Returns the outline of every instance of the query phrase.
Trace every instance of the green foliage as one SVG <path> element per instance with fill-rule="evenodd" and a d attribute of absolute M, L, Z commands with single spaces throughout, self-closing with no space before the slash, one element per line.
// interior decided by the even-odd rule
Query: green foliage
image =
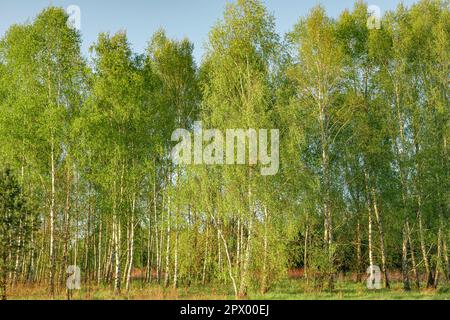
<path fill-rule="evenodd" d="M 447 0 L 422 0 L 408 8 L 402 5 L 382 17 L 381 29 L 367 29 L 368 7 L 362 1 L 333 20 L 320 5 L 314 8 L 282 39 L 276 32 L 274 18 L 260 0 L 237 0 L 227 4 L 223 16 L 210 31 L 204 58 L 199 67 L 193 57 L 193 44 L 187 39 L 170 39 L 162 29 L 153 34 L 143 55 L 134 54 L 124 30 L 115 34 L 101 33 L 91 48 L 92 64 L 88 65 L 80 52 L 81 34 L 67 26 L 67 14 L 60 8 L 48 7 L 29 23 L 11 26 L 0 42 L 0 166 L 12 168 L 3 172 L 0 184 L 0 253 L 7 256 L 2 265 L 3 282 L 48 282 L 59 291 L 64 288 L 66 266 L 73 264 L 81 266 L 85 286 L 111 284 L 117 295 L 123 287 L 133 293 L 134 278 L 167 287 L 222 287 L 225 296 L 254 297 L 256 290 L 267 297 L 299 298 L 294 291 L 333 289 L 345 298 L 366 297 L 359 284 L 352 285 L 347 296 L 336 276 L 342 272 L 354 272 L 359 279 L 371 262 L 382 266 L 386 287 L 390 271 L 402 269 L 404 283 L 426 273 L 428 287 L 448 286 L 448 264 L 449 164 L 448 157 L 450 17 Z M 260 165 L 175 165 L 170 156 L 173 130 L 180 128 L 196 131 L 195 121 L 201 121 L 204 129 L 280 129 L 280 172 L 274 176 L 259 176 Z M 301 268 L 305 279 L 299 288 L 285 278 L 290 268 Z M 389 298 L 399 298 L 397 281 L 392 293 L 385 292 Z M 318 293 L 319 297 L 329 298 L 331 293 Z"/>
<path fill-rule="evenodd" d="M 7 274 L 13 271 L 15 279 L 20 271 L 13 259 L 13 253 L 17 255 L 20 251 L 24 252 L 29 251 L 32 245 L 32 233 L 36 231 L 38 224 L 38 218 L 37 213 L 30 200 L 23 192 L 15 176 L 9 168 L 1 170 L 0 177 L 0 287 L 2 299 L 6 300 L 7 296 Z"/>

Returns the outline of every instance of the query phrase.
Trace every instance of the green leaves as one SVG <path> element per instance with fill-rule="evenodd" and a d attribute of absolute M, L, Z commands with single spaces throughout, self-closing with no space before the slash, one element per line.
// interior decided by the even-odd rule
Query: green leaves
<path fill-rule="evenodd" d="M 8 168 L 4 168 L 0 173 L 0 277 L 2 284 L 0 288 L 2 296 L 6 298 L 6 284 L 2 282 L 6 279 L 7 273 L 14 270 L 14 262 L 12 258 L 12 253 L 17 250 L 28 250 L 31 244 L 30 241 L 31 233 L 36 232 L 37 222 L 37 210 L 31 205 L 31 201 L 24 193 L 16 178 L 15 174 Z"/>
<path fill-rule="evenodd" d="M 163 29 L 154 33 L 144 54 L 134 54 L 125 31 L 100 34 L 91 49 L 92 67 L 80 53 L 81 35 L 67 26 L 67 15 L 62 9 L 49 7 L 28 24 L 11 26 L 0 42 L 0 164 L 9 164 L 18 177 L 5 170 L 0 185 L 0 223 L 12 233 L 28 224 L 29 216 L 35 216 L 27 204 L 36 201 L 40 217 L 44 227 L 32 234 L 40 257 L 19 251 L 18 258 L 38 264 L 26 270 L 36 279 L 48 266 L 47 248 L 50 238 L 56 263 L 64 263 L 83 256 L 85 274 L 101 283 L 129 279 L 133 267 L 146 268 L 148 282 L 154 273 L 175 285 L 207 281 L 232 284 L 237 296 L 244 296 L 253 285 L 265 292 L 289 267 L 305 267 L 321 281 L 341 270 L 359 271 L 369 255 L 395 269 L 401 265 L 399 249 L 405 217 L 412 224 L 408 250 L 437 267 L 444 254 L 435 248 L 447 227 L 449 111 L 448 87 L 450 40 L 448 1 L 420 1 L 409 8 L 402 6 L 382 17 L 381 29 L 367 29 L 368 9 L 362 1 L 333 20 L 319 5 L 299 20 L 283 42 L 275 30 L 275 20 L 260 0 L 237 0 L 227 4 L 223 17 L 210 29 L 205 57 L 199 68 L 193 58 L 193 44 L 187 39 L 170 39 Z M 280 174 L 268 177 L 260 177 L 258 165 L 218 166 L 177 166 L 170 158 L 172 132 L 180 127 L 195 132 L 194 123 L 201 120 L 204 129 L 280 129 Z M 370 230 L 385 229 L 379 250 L 376 236 L 369 243 L 368 213 L 371 217 Z M 8 247 L 14 237 L 2 233 L 0 239 Z M 386 218 L 378 223 L 378 215 Z"/>

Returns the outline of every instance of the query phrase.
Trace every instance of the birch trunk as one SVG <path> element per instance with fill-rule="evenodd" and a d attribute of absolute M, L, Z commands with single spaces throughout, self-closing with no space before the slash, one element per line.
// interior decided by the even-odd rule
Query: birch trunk
<path fill-rule="evenodd" d="M 225 238 L 224 237 L 222 231 L 216 221 L 216 225 L 218 229 L 219 234 L 222 240 L 224 246 L 227 259 L 229 275 L 230 278 L 232 283 L 236 299 L 239 299 L 239 295 L 235 278 L 233 275 L 233 268 L 231 259 L 228 247 L 228 245 Z"/>
<path fill-rule="evenodd" d="M 175 235 L 174 254 L 174 269 L 173 284 L 173 288 L 176 289 L 178 285 L 178 249 L 179 233 L 178 226 L 179 210 L 178 206 L 177 206 L 175 214 L 175 223 L 174 228 L 175 226 Z M 177 173 L 177 181 L 178 179 L 179 173 Z"/>
<path fill-rule="evenodd" d="M 100 286 L 102 282 L 102 275 L 101 271 L 102 261 L 102 232 L 103 222 L 101 218 L 100 217 L 99 227 L 98 246 L 98 250 L 97 248 L 98 253 L 98 257 L 97 274 L 97 285 Z"/>
<path fill-rule="evenodd" d="M 308 283 L 309 278 L 308 267 L 309 269 L 308 260 L 308 247 L 309 231 L 309 227 L 308 220 L 307 218 L 306 226 L 304 244 L 304 254 L 303 258 L 304 262 L 304 277 Z"/>
<path fill-rule="evenodd" d="M 168 195 L 168 199 L 167 218 L 167 224 L 166 253 L 165 271 L 165 275 L 164 286 L 167 287 L 169 286 L 170 268 L 170 234 L 171 230 L 170 211 L 170 195 Z"/>
<path fill-rule="evenodd" d="M 209 251 L 208 253 L 209 245 L 209 224 L 206 224 L 206 235 L 205 248 L 205 252 L 203 265 L 202 278 L 202 285 L 205 285 L 206 281 L 206 270 L 208 261 Z"/>
<path fill-rule="evenodd" d="M 406 291 L 410 291 L 411 289 L 409 281 L 408 262 L 408 255 L 407 257 L 408 251 L 408 238 L 407 233 L 406 222 L 403 228 L 403 232 L 402 253 L 402 269 L 403 285 L 403 289 Z"/>
<path fill-rule="evenodd" d="M 113 212 L 112 235 L 113 250 L 114 264 L 114 290 L 115 294 L 119 294 L 121 289 L 120 260 L 120 225 L 118 221 L 117 208 L 116 191 L 116 183 L 114 180 L 114 189 Z"/>
<path fill-rule="evenodd" d="M 373 251 L 373 245 L 372 218 L 372 210 L 370 194 L 369 187 L 369 176 L 367 172 L 367 171 L 364 172 L 365 180 L 366 198 L 366 202 L 368 213 L 368 247 L 369 261 L 370 267 L 374 266 Z"/>
<path fill-rule="evenodd" d="M 386 251 L 385 246 L 384 233 L 381 213 L 378 208 L 377 201 L 376 193 L 374 188 L 372 188 L 373 206 L 377 222 L 379 232 L 380 242 L 380 247 L 382 263 L 382 270 L 384 274 L 385 282 L 385 287 L 390 289 L 389 274 L 388 276 L 386 257 Z"/>
<path fill-rule="evenodd" d="M 49 250 L 50 268 L 50 293 L 52 297 L 54 297 L 55 291 L 55 263 L 54 240 L 54 221 L 55 199 L 55 178 L 56 172 L 55 174 L 54 143 L 52 136 L 51 149 L 51 192 L 50 215 L 50 246 Z"/>
<path fill-rule="evenodd" d="M 437 243 L 436 265 L 434 284 L 434 288 L 437 289 L 439 282 L 440 273 L 441 269 L 441 253 L 442 247 L 441 249 L 442 237 L 442 229 L 443 228 L 439 227 Z"/>
<path fill-rule="evenodd" d="M 262 278 L 261 289 L 261 293 L 263 294 L 267 293 L 268 289 L 268 265 L 267 267 L 268 261 L 268 230 L 269 216 L 268 212 L 267 207 L 264 206 L 264 211 L 265 215 L 264 222 L 264 231 L 263 258 Z"/>
<path fill-rule="evenodd" d="M 130 287 L 131 275 L 133 266 L 134 252 L 134 218 L 135 214 L 136 198 L 135 194 L 133 195 L 132 208 L 130 222 L 130 233 L 129 238 L 130 236 L 129 245 L 129 259 L 127 273 L 126 286 L 126 290 L 129 291 Z"/>
<path fill-rule="evenodd" d="M 417 289 L 420 289 L 420 280 L 415 257 L 414 246 L 411 235 L 411 231 L 410 229 L 409 222 L 407 222 L 407 228 L 409 247 L 410 251 L 412 268 L 416 284 Z"/>
<path fill-rule="evenodd" d="M 360 221 L 358 217 L 356 234 L 357 248 L 357 276 L 356 280 L 358 283 L 362 281 L 362 277 L 361 273 L 362 267 L 362 261 L 361 242 L 361 230 Z"/>
<path fill-rule="evenodd" d="M 423 262 L 424 260 L 425 269 L 427 277 L 427 288 L 429 288 L 433 286 L 433 275 L 431 269 L 429 260 L 426 248 L 422 219 L 421 208 L 421 200 L 419 196 L 419 206 L 417 214 L 418 223 L 419 227 L 419 234 L 420 246 Z"/>

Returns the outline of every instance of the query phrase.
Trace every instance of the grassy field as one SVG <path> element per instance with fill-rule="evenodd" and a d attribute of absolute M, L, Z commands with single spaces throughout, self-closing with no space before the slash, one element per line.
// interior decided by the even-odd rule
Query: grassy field
<path fill-rule="evenodd" d="M 448 286 L 435 290 L 424 289 L 405 292 L 401 289 L 401 282 L 394 282 L 390 290 L 385 289 L 372 291 L 367 289 L 363 283 L 357 283 L 349 281 L 338 281 L 334 291 L 320 290 L 310 290 L 303 279 L 285 279 L 276 284 L 267 294 L 263 295 L 255 291 L 249 293 L 248 300 L 398 300 L 450 300 L 450 290 Z M 182 288 L 175 290 L 171 288 L 165 289 L 158 286 L 143 286 L 142 283 L 135 281 L 131 292 L 114 295 L 109 288 L 92 287 L 89 289 L 85 287 L 81 290 L 75 291 L 72 298 L 76 300 L 199 300 L 234 300 L 233 293 L 223 286 L 214 286 Z M 9 300 L 41 300 L 51 299 L 46 287 L 32 287 L 19 286 L 10 289 Z M 66 293 L 62 291 L 54 298 L 60 300 L 67 299 Z"/>

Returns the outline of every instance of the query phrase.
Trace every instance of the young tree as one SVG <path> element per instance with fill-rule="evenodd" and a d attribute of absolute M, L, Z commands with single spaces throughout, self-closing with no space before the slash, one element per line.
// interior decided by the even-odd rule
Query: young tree
<path fill-rule="evenodd" d="M 310 143 L 307 147 L 313 154 L 312 171 L 316 174 L 320 182 L 321 212 L 324 222 L 324 248 L 328 256 L 328 262 L 324 269 L 329 278 L 329 287 L 333 288 L 335 252 L 336 248 L 333 233 L 333 207 L 335 206 L 332 202 L 332 167 L 331 152 L 335 135 L 339 133 L 333 121 L 333 115 L 339 108 L 338 102 L 340 81 L 342 76 L 343 56 L 341 49 L 337 42 L 335 23 L 326 14 L 322 7 L 315 7 L 306 19 L 301 19 L 290 36 L 290 38 L 298 51 L 295 64 L 290 71 L 290 75 L 297 86 L 293 102 L 299 111 L 307 115 L 300 120 L 314 119 L 313 124 L 309 124 L 306 139 Z"/>
<path fill-rule="evenodd" d="M 34 232 L 36 223 L 36 212 L 30 203 L 30 201 L 24 194 L 12 170 L 8 168 L 1 171 L 0 176 L 0 280 L 1 300 L 7 300 L 7 289 L 8 285 L 7 281 L 8 273 L 14 271 L 15 273 L 15 263 L 13 259 L 15 250 L 27 250 L 30 245 L 31 232 Z"/>
<path fill-rule="evenodd" d="M 223 131 L 234 128 L 250 129 L 273 128 L 271 116 L 274 98 L 271 74 L 279 44 L 278 37 L 275 32 L 273 16 L 268 13 L 260 1 L 240 0 L 227 6 L 223 19 L 211 30 L 204 67 L 203 96 L 202 112 L 204 127 L 216 128 Z M 236 297 L 243 297 L 247 296 L 254 265 L 255 245 L 261 225 L 270 226 L 269 221 L 270 211 L 269 197 L 262 186 L 266 180 L 259 175 L 257 163 L 251 163 L 246 165 L 230 166 L 206 169 L 205 184 L 212 184 L 213 202 L 208 204 L 209 216 L 217 230 L 219 245 L 223 246 L 226 254 L 228 274 L 232 282 Z M 262 291 L 266 291 L 269 270 L 268 265 L 268 236 L 266 232 L 266 257 L 263 266 Z M 270 184 L 271 177 L 267 177 L 266 186 Z M 246 152 L 252 147 L 247 145 Z"/>

